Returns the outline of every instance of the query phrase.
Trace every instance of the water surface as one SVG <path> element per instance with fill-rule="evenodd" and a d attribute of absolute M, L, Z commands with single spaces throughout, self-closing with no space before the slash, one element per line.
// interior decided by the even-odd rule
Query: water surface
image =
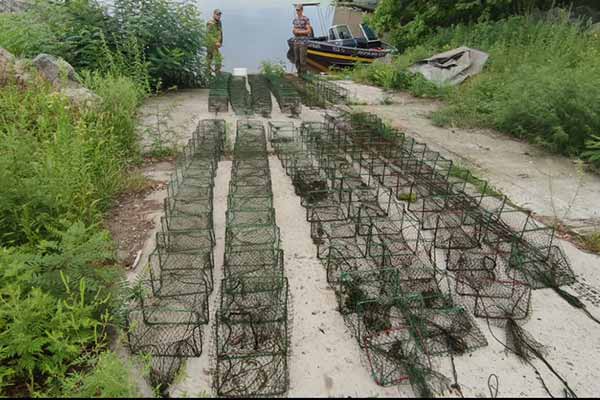
<path fill-rule="evenodd" d="M 198 0 L 196 4 L 202 12 L 202 17 L 206 20 L 210 19 L 215 8 L 221 9 L 224 34 L 224 44 L 221 50 L 224 58 L 224 70 L 231 70 L 237 67 L 245 67 L 251 72 L 259 71 L 261 61 L 284 62 L 287 68 L 291 72 L 293 68 L 286 57 L 288 49 L 287 41 L 292 35 L 292 21 L 295 16 L 295 11 L 293 5 L 296 1 L 286 0 Z M 331 24 L 333 17 L 333 9 L 330 5 L 330 0 L 323 0 L 320 7 L 305 7 L 305 14 L 310 18 L 316 35 L 321 35 Z"/>

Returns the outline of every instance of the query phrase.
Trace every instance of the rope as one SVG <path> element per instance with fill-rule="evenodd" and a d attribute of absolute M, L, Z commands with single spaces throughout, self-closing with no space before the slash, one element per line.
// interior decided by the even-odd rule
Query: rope
<path fill-rule="evenodd" d="M 499 379 L 497 375 L 493 373 L 489 375 L 488 380 L 488 389 L 490 393 L 490 397 L 492 398 L 496 398 L 498 397 L 499 387 Z"/>

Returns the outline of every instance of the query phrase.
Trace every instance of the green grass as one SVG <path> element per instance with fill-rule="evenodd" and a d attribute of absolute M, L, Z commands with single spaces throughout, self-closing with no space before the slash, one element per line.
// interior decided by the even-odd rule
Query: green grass
<path fill-rule="evenodd" d="M 486 195 L 497 197 L 503 197 L 504 195 L 498 190 L 491 185 L 486 181 L 475 176 L 468 168 L 455 164 L 453 164 L 450 171 L 450 176 L 455 178 L 459 178 L 472 186 L 481 194 Z"/>
<path fill-rule="evenodd" d="M 77 392 L 62 392 L 73 373 L 81 373 L 77 386 L 84 397 L 93 392 L 109 395 L 132 394 L 121 385 L 122 373 L 113 360 L 98 357 L 108 346 L 108 326 L 120 324 L 124 277 L 115 260 L 114 245 L 108 233 L 100 228 L 104 212 L 111 206 L 115 195 L 131 187 L 141 185 L 140 180 L 125 180 L 129 166 L 140 159 L 135 133 L 136 109 L 145 95 L 144 89 L 130 79 L 118 75 L 83 74 L 86 85 L 101 96 L 101 103 L 91 108 L 78 108 L 42 83 L 25 90 L 11 83 L 0 91 L 0 184 L 4 188 L 0 201 L 0 353 L 0 394 L 21 396 L 34 395 L 70 395 Z M 92 388 L 110 374 L 116 386 L 109 379 L 101 391 Z"/>
<path fill-rule="evenodd" d="M 600 148 L 597 144 L 600 131 L 600 112 L 597 106 L 600 102 L 600 34 L 589 31 L 584 25 L 570 23 L 566 17 L 542 20 L 531 17 L 513 17 L 506 20 L 442 29 L 396 58 L 391 65 L 376 63 L 370 66 L 356 68 L 351 75 L 354 79 L 391 89 L 406 90 L 417 96 L 445 98 L 447 106 L 433 115 L 435 123 L 462 127 L 482 127 L 493 128 L 543 146 L 552 152 L 584 158 L 591 162 L 600 163 Z M 407 73 L 406 68 L 415 61 L 460 46 L 468 46 L 484 50 L 491 55 L 483 73 L 469 80 L 457 88 L 437 87 L 420 77 Z"/>
<path fill-rule="evenodd" d="M 402 201 L 410 203 L 413 203 L 417 201 L 417 195 L 413 193 L 403 193 L 405 194 L 400 194 L 398 197 L 399 200 Z"/>
<path fill-rule="evenodd" d="M 580 236 L 579 240 L 582 246 L 587 250 L 596 254 L 600 254 L 600 232 L 596 232 L 594 233 L 586 234 Z"/>
<path fill-rule="evenodd" d="M 89 398 L 93 397 L 108 398 L 123 398 L 140 397 L 140 394 L 135 384 L 132 374 L 132 365 L 124 362 L 111 352 L 105 352 L 94 357 L 89 360 L 89 370 L 82 372 L 74 372 L 68 375 L 63 383 L 61 392 L 71 397 Z"/>

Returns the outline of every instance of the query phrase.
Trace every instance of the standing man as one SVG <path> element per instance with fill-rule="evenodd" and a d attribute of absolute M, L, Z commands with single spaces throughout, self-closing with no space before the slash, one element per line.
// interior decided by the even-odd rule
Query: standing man
<path fill-rule="evenodd" d="M 223 31 L 221 19 L 222 13 L 220 9 L 215 9 L 212 18 L 207 24 L 207 60 L 209 72 L 212 72 L 212 65 L 214 61 L 215 67 L 214 71 L 217 75 L 221 72 L 222 62 L 222 56 L 220 52 L 223 42 Z"/>
<path fill-rule="evenodd" d="M 298 39 L 312 37 L 315 35 L 309 19 L 303 13 L 303 4 L 296 4 L 295 8 L 296 10 L 296 17 L 293 21 L 293 34 Z M 301 40 L 296 40 L 294 43 L 294 58 L 299 78 L 301 77 L 305 71 L 307 52 L 306 44 Z"/>

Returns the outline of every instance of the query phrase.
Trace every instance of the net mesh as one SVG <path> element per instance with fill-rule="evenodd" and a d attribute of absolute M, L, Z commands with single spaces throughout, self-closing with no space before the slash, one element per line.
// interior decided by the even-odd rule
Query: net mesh
<path fill-rule="evenodd" d="M 213 186 L 217 163 L 221 156 L 225 131 L 224 120 L 202 120 L 198 125 L 191 139 L 177 158 L 176 168 L 167 187 L 167 197 L 164 202 L 164 215 L 161 219 L 161 230 L 156 237 L 156 247 L 148 259 L 147 268 L 134 288 L 134 294 L 127 318 L 127 334 L 129 347 L 132 353 L 151 356 L 151 370 L 150 377 L 152 384 L 165 390 L 172 382 L 186 357 L 200 357 L 203 349 L 203 328 L 209 321 L 208 297 L 213 289 L 213 248 L 215 243 L 212 218 L 213 204 Z M 222 111 L 223 106 L 216 89 L 211 91 L 210 106 Z M 223 84 L 217 79 L 216 86 Z"/>

